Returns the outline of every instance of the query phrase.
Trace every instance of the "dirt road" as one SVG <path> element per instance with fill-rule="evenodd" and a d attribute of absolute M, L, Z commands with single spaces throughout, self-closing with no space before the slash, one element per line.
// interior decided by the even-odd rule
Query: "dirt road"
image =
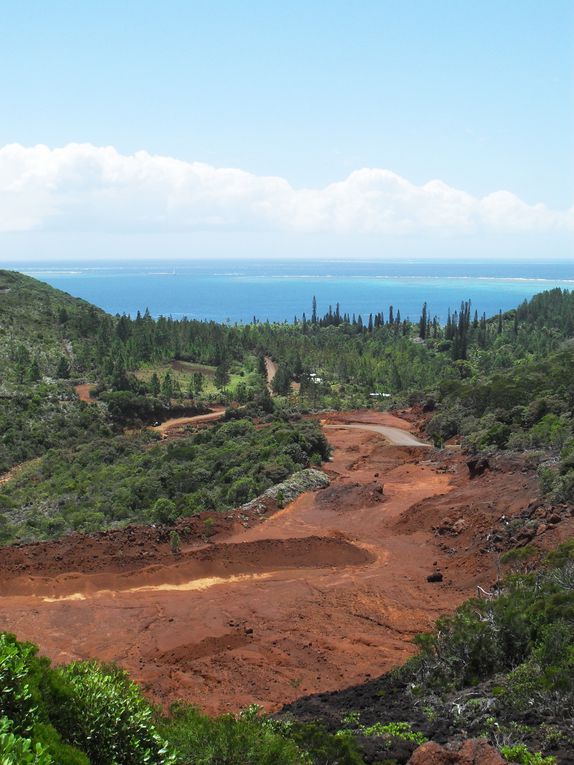
<path fill-rule="evenodd" d="M 429 448 L 433 445 L 421 441 L 410 433 L 401 428 L 394 426 L 389 426 L 365 423 L 351 423 L 347 424 L 328 424 L 324 425 L 324 429 L 356 429 L 374 432 L 381 435 L 391 444 L 402 446 L 424 447 Z"/>
<path fill-rule="evenodd" d="M 165 437 L 176 431 L 178 431 L 188 425 L 206 423 L 222 418 L 225 412 L 225 407 L 217 406 L 213 410 L 206 414 L 168 419 L 156 426 L 150 428 Z"/>
<path fill-rule="evenodd" d="M 364 681 L 397 665 L 413 652 L 411 638 L 474 592 L 477 583 L 490 584 L 495 563 L 472 547 L 474 531 L 469 525 L 468 535 L 441 545 L 432 528 L 442 516 L 453 511 L 496 516 L 522 506 L 533 489 L 524 478 L 524 488 L 502 476 L 482 477 L 476 486 L 468 481 L 466 468 L 452 454 L 450 466 L 429 459 L 429 449 L 391 445 L 364 424 L 408 432 L 408 424 L 386 413 L 352 413 L 333 416 L 329 424 L 360 426 L 329 429 L 335 455 L 325 467 L 333 482 L 327 489 L 303 495 L 264 522 L 206 544 L 184 547 L 181 555 L 160 563 L 118 571 L 117 549 L 107 564 L 101 556 L 102 539 L 85 542 L 85 572 L 81 561 L 70 571 L 56 542 L 51 551 L 32 545 L 25 565 L 0 567 L 0 628 L 40 644 L 42 651 L 57 661 L 93 657 L 120 662 L 160 704 L 186 698 L 211 712 L 236 710 L 253 702 L 272 710 L 304 694 L 343 687 Z M 446 574 L 443 584 L 428 584 L 426 576 L 438 567 Z M 96 574 L 89 566 L 97 543 L 102 564 Z M 469 551 L 459 565 L 454 555 L 454 544 Z M 49 557 L 55 574 L 44 575 Z"/>

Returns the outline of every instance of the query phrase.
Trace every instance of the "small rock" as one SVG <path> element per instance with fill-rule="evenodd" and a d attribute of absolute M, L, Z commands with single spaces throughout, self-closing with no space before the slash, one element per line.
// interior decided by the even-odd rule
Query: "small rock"
<path fill-rule="evenodd" d="M 474 458 L 467 461 L 467 466 L 469 473 L 471 479 L 479 476 L 483 475 L 486 470 L 490 468 L 489 461 L 485 458 Z"/>
<path fill-rule="evenodd" d="M 465 520 L 463 518 L 459 518 L 452 526 L 452 531 L 457 535 L 461 533 L 467 528 L 467 524 Z"/>
<path fill-rule="evenodd" d="M 427 582 L 434 583 L 443 581 L 443 575 L 440 571 L 436 571 L 431 574 L 432 575 L 427 576 Z"/>
<path fill-rule="evenodd" d="M 505 761 L 502 757 L 486 740 L 478 739 L 469 739 L 457 750 L 445 747 L 435 742 L 428 742 L 417 748 L 409 760 L 407 765 L 505 765 Z"/>

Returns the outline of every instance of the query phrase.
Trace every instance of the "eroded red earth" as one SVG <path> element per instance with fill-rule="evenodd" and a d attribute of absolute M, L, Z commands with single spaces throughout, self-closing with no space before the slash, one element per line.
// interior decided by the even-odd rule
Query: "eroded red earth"
<path fill-rule="evenodd" d="M 210 540 L 201 539 L 205 528 L 202 518 L 189 521 L 189 537 L 179 556 L 171 554 L 164 530 L 139 528 L 1 550 L 0 628 L 39 644 L 42 651 L 57 662 L 95 657 L 120 663 L 161 704 L 185 698 L 210 712 L 234 710 L 255 702 L 271 711 L 304 694 L 337 689 L 372 678 L 399 664 L 413 652 L 412 635 L 431 626 L 440 614 L 451 611 L 480 585 L 488 589 L 496 575 L 496 556 L 482 548 L 484 533 L 503 515 L 515 515 L 537 495 L 535 475 L 492 470 L 472 480 L 459 452 L 439 453 L 425 446 L 393 446 L 380 433 L 359 428 L 331 427 L 326 431 L 334 449 L 333 460 L 325 465 L 332 486 L 315 493 L 308 493 L 263 520 L 236 513 L 221 517 Z M 415 432 L 413 425 L 388 413 L 345 412 L 327 417 L 325 425 L 369 424 Z M 459 522 L 455 536 L 437 536 L 436 529 L 445 517 Z M 426 577 L 437 569 L 443 573 L 443 582 L 429 584 Z"/>

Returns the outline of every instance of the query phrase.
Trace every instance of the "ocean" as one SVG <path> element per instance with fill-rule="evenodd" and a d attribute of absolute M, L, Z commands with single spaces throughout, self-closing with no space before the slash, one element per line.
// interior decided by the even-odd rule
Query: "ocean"
<path fill-rule="evenodd" d="M 430 314 L 444 321 L 449 308 L 454 311 L 463 300 L 471 300 L 473 308 L 490 315 L 512 308 L 538 292 L 556 287 L 574 289 L 574 262 L 548 263 L 487 262 L 457 263 L 450 261 L 371 262 L 361 261 L 262 261 L 168 261 L 75 263 L 71 262 L 0 264 L 4 268 L 14 268 L 71 294 L 89 301 L 111 313 L 135 314 L 148 308 L 153 316 L 187 317 L 225 322 L 250 322 L 254 316 L 261 321 L 291 321 L 305 312 L 310 317 L 313 295 L 317 300 L 319 316 L 340 302 L 341 311 L 364 316 L 381 311 L 387 314 L 390 305 L 400 310 L 402 318 L 418 319 L 422 303 L 427 302 Z"/>

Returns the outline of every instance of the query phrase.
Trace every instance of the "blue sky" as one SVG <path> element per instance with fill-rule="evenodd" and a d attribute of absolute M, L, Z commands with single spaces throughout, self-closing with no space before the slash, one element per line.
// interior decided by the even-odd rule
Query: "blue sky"
<path fill-rule="evenodd" d="M 561 258 L 571 254 L 574 193 L 574 2 L 570 0 L 422 0 L 246 2 L 135 2 L 37 2 L 4 3 L 0 33 L 1 104 L 0 109 L 0 146 L 45 144 L 52 150 L 75 143 L 91 145 L 93 150 L 53 156 L 7 151 L 0 166 L 0 188 L 19 188 L 0 212 L 0 251 L 23 257 L 37 251 L 52 256 L 59 243 L 64 249 L 81 235 L 115 239 L 114 252 L 148 231 L 180 254 L 197 247 L 227 255 L 233 231 L 240 243 L 255 238 L 271 253 L 293 239 L 305 252 L 330 247 L 336 237 L 366 253 L 408 237 L 411 250 L 425 243 L 436 253 L 438 228 L 429 225 L 430 217 L 443 222 L 450 244 L 459 239 L 473 249 L 504 238 L 514 250 L 533 257 L 532 242 L 541 237 Z M 157 178 L 142 200 L 133 174 L 124 182 L 125 158 L 139 151 L 179 160 L 188 165 L 187 189 L 201 185 L 202 195 L 175 199 L 182 184 L 162 166 L 146 161 L 135 175 Z M 195 161 L 215 169 L 238 168 L 250 178 L 216 178 L 216 201 L 209 208 L 204 191 L 215 182 L 191 169 Z M 434 179 L 477 200 L 504 190 L 514 198 L 490 198 L 485 207 L 433 188 L 430 201 L 424 185 Z M 329 187 L 368 167 L 394 175 L 359 176 L 340 192 Z M 114 176 L 112 215 L 102 202 L 102 162 L 106 166 L 105 193 L 110 192 L 109 171 Z M 283 179 L 294 193 L 276 187 L 268 198 L 267 176 Z M 534 208 L 535 226 L 524 223 L 534 205 L 545 205 L 546 217 Z M 120 159 L 109 160 L 96 150 L 112 146 Z M 230 199 L 239 183 L 243 202 L 232 209 Z M 296 193 L 304 187 L 318 192 L 308 198 Z M 427 212 L 414 209 L 423 195 Z M 369 201 L 375 193 L 381 199 L 375 209 Z M 301 213 L 312 208 L 313 220 Z M 344 211 L 356 209 L 351 221 Z"/>

